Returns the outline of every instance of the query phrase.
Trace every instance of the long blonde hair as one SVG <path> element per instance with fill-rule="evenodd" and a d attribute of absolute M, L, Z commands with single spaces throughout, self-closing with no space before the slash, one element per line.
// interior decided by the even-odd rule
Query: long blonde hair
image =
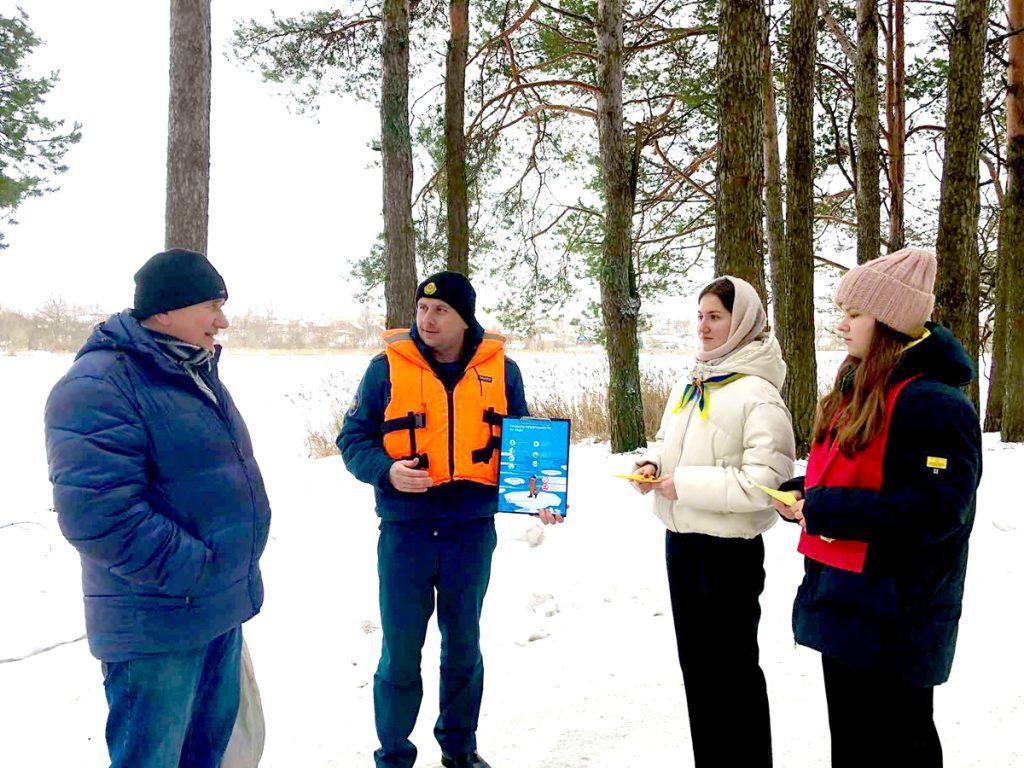
<path fill-rule="evenodd" d="M 860 360 L 848 356 L 840 366 L 831 391 L 819 403 L 815 421 L 814 442 L 824 442 L 834 428 L 840 451 L 848 457 L 864 449 L 881 432 L 885 416 L 885 397 L 911 338 L 880 323 L 876 323 L 867 354 Z M 845 386 L 852 379 L 852 387 Z"/>

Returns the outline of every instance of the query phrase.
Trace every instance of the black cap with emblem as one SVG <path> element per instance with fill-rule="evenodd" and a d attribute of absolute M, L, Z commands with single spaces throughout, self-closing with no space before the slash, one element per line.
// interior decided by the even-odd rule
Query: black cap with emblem
<path fill-rule="evenodd" d="M 461 273 L 450 271 L 442 271 L 428 277 L 417 287 L 416 296 L 417 303 L 421 298 L 437 299 L 443 301 L 453 308 L 471 329 L 476 324 L 475 311 L 476 293 L 469 280 Z"/>

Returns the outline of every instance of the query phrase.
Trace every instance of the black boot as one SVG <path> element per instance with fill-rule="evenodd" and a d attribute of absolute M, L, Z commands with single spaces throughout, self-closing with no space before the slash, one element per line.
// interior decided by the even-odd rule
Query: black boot
<path fill-rule="evenodd" d="M 472 753 L 455 757 L 442 756 L 442 766 L 445 768 L 491 768 L 491 765 L 480 756 L 476 751 Z"/>

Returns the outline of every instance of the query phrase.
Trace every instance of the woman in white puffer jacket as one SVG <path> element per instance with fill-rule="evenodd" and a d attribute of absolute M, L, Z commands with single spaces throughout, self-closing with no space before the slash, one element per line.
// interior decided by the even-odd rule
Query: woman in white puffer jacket
<path fill-rule="evenodd" d="M 764 676 L 759 664 L 757 634 L 760 615 L 759 596 L 764 586 L 764 547 L 761 535 L 778 519 L 768 496 L 758 485 L 774 489 L 791 477 L 795 451 L 791 417 L 779 393 L 787 371 L 776 339 L 766 332 L 766 313 L 754 288 L 742 279 L 727 276 L 713 281 L 699 294 L 698 329 L 701 347 L 692 373 L 672 389 L 655 443 L 637 464 L 636 471 L 654 481 L 634 484 L 641 493 L 655 492 L 655 512 L 665 525 L 667 568 L 680 665 L 683 673 L 696 768 L 730 765 L 758 768 L 772 765 L 769 707 Z"/>

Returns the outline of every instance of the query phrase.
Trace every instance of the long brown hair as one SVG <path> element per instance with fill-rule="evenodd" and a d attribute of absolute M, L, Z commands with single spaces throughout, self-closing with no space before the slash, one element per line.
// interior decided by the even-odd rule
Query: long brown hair
<path fill-rule="evenodd" d="M 885 397 L 911 338 L 880 323 L 876 323 L 867 354 L 860 360 L 848 356 L 840 366 L 831 391 L 820 401 L 817 411 L 814 430 L 816 442 L 823 442 L 834 427 L 840 451 L 848 457 L 864 449 L 878 434 L 882 428 L 885 415 Z M 852 380 L 852 388 L 846 384 Z"/>

